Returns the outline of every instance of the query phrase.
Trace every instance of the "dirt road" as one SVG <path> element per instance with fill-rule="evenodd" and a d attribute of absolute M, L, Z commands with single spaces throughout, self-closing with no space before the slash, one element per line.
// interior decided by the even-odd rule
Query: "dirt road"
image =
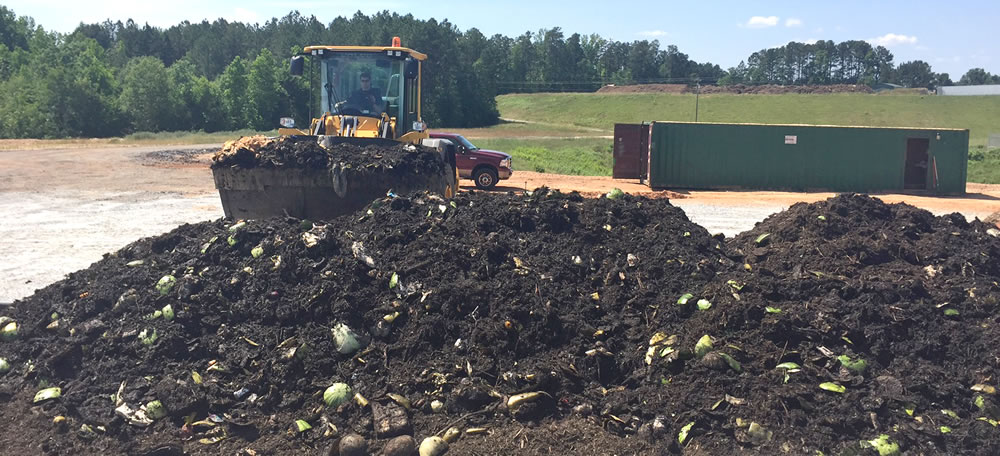
<path fill-rule="evenodd" d="M 93 262 L 139 238 L 163 233 L 181 224 L 214 219 L 223 215 L 208 166 L 210 154 L 220 146 L 212 144 L 199 146 L 95 147 L 66 146 L 60 149 L 0 150 L 0 251 L 5 261 L 0 264 L 0 302 L 11 302 Z M 684 209 L 690 219 L 711 231 L 731 236 L 749 229 L 767 216 L 800 201 L 812 202 L 830 198 L 834 193 L 654 191 L 634 181 L 622 181 L 604 177 L 564 176 L 515 170 L 514 178 L 503 182 L 496 191 L 521 191 L 542 186 L 596 196 L 617 187 L 628 193 L 670 198 L 672 203 Z M 969 184 L 967 196 L 947 198 L 890 194 L 877 196 L 887 202 L 905 202 L 938 213 L 960 212 L 968 218 L 983 218 L 1000 208 L 1000 185 Z M 463 181 L 463 188 L 473 190 L 472 181 Z"/>

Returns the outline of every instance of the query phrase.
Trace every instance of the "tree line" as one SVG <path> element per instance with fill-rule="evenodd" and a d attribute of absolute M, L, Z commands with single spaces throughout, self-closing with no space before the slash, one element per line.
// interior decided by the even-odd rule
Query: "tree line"
<path fill-rule="evenodd" d="M 719 80 L 719 84 L 771 84 L 794 85 L 859 84 L 872 85 L 882 82 L 914 88 L 932 88 L 955 84 L 948 73 L 935 73 L 927 62 L 916 60 L 894 65 L 892 52 L 882 46 L 873 46 L 866 41 L 852 40 L 839 43 L 826 40 L 813 43 L 791 42 L 784 46 L 766 49 L 755 52 L 737 66 L 729 69 L 724 77 Z M 1000 75 L 992 75 L 981 68 L 970 69 L 958 82 L 959 85 L 1000 84 Z"/>
<path fill-rule="evenodd" d="M 671 44 L 661 50 L 658 40 L 625 42 L 574 33 L 567 37 L 559 27 L 510 37 L 499 34 L 488 37 L 475 28 L 463 32 L 448 21 L 424 20 L 389 12 L 336 18 L 328 24 L 296 12 L 255 25 L 223 20 L 182 23 L 165 29 L 128 21 L 79 25 L 71 34 L 49 33 L 31 19 L 0 6 L 0 138 L 107 137 L 139 131 L 273 129 L 279 117 L 292 115 L 300 126 L 318 115 L 310 78 L 289 76 L 287 60 L 309 44 L 388 45 L 394 36 L 401 37 L 403 45 L 428 54 L 423 73 L 423 115 L 431 127 L 465 127 L 491 125 L 498 121 L 495 96 L 504 93 L 535 91 L 593 91 L 606 84 L 670 82 L 815 84 L 899 81 L 910 87 L 942 82 L 925 62 L 910 62 L 894 67 L 888 50 L 862 42 L 798 44 L 760 51 L 728 72 L 715 64 L 695 62 Z M 963 77 L 960 83 L 990 83 L 1000 78 L 977 68 Z"/>

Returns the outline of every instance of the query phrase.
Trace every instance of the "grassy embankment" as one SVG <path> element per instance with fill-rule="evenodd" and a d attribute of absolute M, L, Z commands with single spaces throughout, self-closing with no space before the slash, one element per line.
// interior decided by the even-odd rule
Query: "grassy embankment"
<path fill-rule="evenodd" d="M 699 98 L 698 120 L 709 122 L 882 126 L 889 127 L 931 127 L 965 128 L 970 130 L 969 180 L 974 182 L 1000 183 L 1000 150 L 985 150 L 987 134 L 1000 132 L 1000 97 L 947 97 L 912 95 L 880 96 L 861 94 L 806 95 L 788 94 L 784 95 L 704 95 Z M 576 131 L 581 128 L 599 129 L 606 135 L 612 134 L 614 123 L 635 123 L 651 120 L 694 121 L 695 99 L 694 95 L 648 94 L 528 94 L 498 96 L 498 106 L 503 117 L 528 121 L 540 121 L 550 125 L 563 125 Z M 555 167 L 599 170 L 598 175 L 610 175 L 610 139 L 578 139 L 552 144 L 526 139 L 522 142 L 504 143 L 484 139 L 476 142 L 484 147 L 497 148 L 513 153 L 516 167 L 520 169 L 542 169 L 555 173 Z M 567 157 L 578 157 L 586 166 L 566 163 Z M 481 136 L 474 130 L 467 130 L 469 137 Z M 489 129 L 482 129 L 483 135 L 489 137 Z"/>

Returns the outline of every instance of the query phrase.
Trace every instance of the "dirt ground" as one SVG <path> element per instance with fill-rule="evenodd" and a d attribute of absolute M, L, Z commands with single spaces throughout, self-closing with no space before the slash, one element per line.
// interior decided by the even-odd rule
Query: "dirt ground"
<path fill-rule="evenodd" d="M 0 266 L 0 302 L 11 302 L 92 263 L 138 238 L 164 233 L 183 223 L 193 223 L 222 217 L 222 210 L 209 167 L 210 157 L 221 146 L 214 144 L 195 146 L 93 147 L 77 144 L 62 145 L 51 148 L 13 149 L 0 145 L 0 250 L 6 259 Z M 685 211 L 688 217 L 711 232 L 732 236 L 751 229 L 768 215 L 785 209 L 797 202 L 818 202 L 835 194 L 822 192 L 807 193 L 740 191 L 653 191 L 638 182 L 599 177 L 567 176 L 516 170 L 512 179 L 501 182 L 495 191 L 513 193 L 544 186 L 566 192 L 577 191 L 592 197 L 616 187 L 628 193 L 667 198 Z M 983 218 L 1000 209 L 1000 185 L 968 184 L 965 197 L 934 197 L 914 195 L 885 194 L 876 196 L 888 203 L 905 202 L 938 214 L 960 212 L 968 219 Z M 475 189 L 471 181 L 462 181 L 463 190 Z"/>

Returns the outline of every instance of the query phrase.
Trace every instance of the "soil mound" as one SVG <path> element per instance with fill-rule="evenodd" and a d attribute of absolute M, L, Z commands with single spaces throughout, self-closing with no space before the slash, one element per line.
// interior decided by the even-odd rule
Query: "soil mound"
<path fill-rule="evenodd" d="M 995 392 L 999 354 L 995 317 L 1000 293 L 1000 243 L 983 224 L 850 194 L 788 209 L 726 243 L 695 224 L 666 200 L 624 196 L 594 199 L 540 189 L 523 195 L 464 193 L 449 201 L 427 194 L 379 198 L 363 212 L 316 224 L 294 219 L 205 222 L 136 242 L 1 312 L 16 321 L 18 334 L 0 343 L 0 354 L 12 367 L 0 380 L 0 415 L 7 424 L 0 438 L 13 451 L 59 454 L 323 454 L 345 434 L 360 433 L 375 455 L 396 435 L 430 436 L 457 426 L 463 436 L 451 444 L 453 454 L 548 454 L 552 453 L 689 454 L 876 454 L 875 446 L 918 454 L 995 454 L 1000 447 Z M 37 391 L 60 386 L 61 397 L 32 403 Z M 347 384 L 349 393 L 324 394 L 334 382 Z"/>
<path fill-rule="evenodd" d="M 996 318 L 1000 293 L 1000 244 L 984 222 L 968 222 L 958 213 L 940 217 L 904 204 L 888 205 L 868 196 L 842 195 L 823 202 L 797 205 L 769 218 L 727 243 L 744 265 L 744 270 L 709 288 L 722 297 L 719 312 L 728 316 L 711 329 L 742 350 L 732 349 L 752 360 L 744 365 L 765 379 L 732 395 L 742 395 L 757 407 L 735 411 L 744 421 L 753 420 L 784 438 L 771 444 L 771 452 L 794 440 L 794 447 L 811 451 L 857 451 L 863 444 L 843 441 L 845 434 L 859 440 L 873 440 L 883 433 L 910 454 L 994 454 L 1000 450 L 1000 438 L 993 420 L 1000 418 L 992 390 L 998 374 Z M 776 367 L 789 362 L 796 363 L 795 371 Z M 732 424 L 732 414 L 723 421 Z"/>
<path fill-rule="evenodd" d="M 377 200 L 366 215 L 343 217 L 321 226 L 280 219 L 233 224 L 223 221 L 183 226 L 162 236 L 141 240 L 14 305 L 9 312 L 19 326 L 19 337 L 0 346 L 0 352 L 14 368 L 0 380 L 9 400 L 4 417 L 20 416 L 23 426 L 47 434 L 46 453 L 94 452 L 141 453 L 162 445 L 179 445 L 193 454 L 235 453 L 243 449 L 284 454 L 318 451 L 332 441 L 323 434 L 357 432 L 373 440 L 404 432 L 426 437 L 452 425 L 496 429 L 516 420 L 539 423 L 569 416 L 577 405 L 600 417 L 617 416 L 608 427 L 621 434 L 634 433 L 643 422 L 642 403 L 626 403 L 627 387 L 637 385 L 644 352 L 638 350 L 656 321 L 673 318 L 678 310 L 664 304 L 693 284 L 705 284 L 730 262 L 721 254 L 720 243 L 664 199 L 590 199 L 540 190 L 528 196 L 465 194 L 447 202 L 433 195 Z M 364 408 L 353 400 L 338 407 L 325 407 L 321 395 L 333 382 L 345 382 L 370 403 Z M 114 411 L 123 404 L 134 410 L 158 399 L 168 415 L 145 426 L 134 425 L 135 417 Z M 354 352 L 336 344 L 330 330 L 344 324 L 364 348 Z M 372 403 L 409 417 L 406 424 L 382 429 Z M 62 396 L 29 409 L 32 397 L 41 385 L 62 387 Z M 52 431 L 53 416 L 65 416 L 72 431 L 63 435 Z M 311 432 L 287 432 L 299 418 L 311 424 Z M 509 410 L 510 397 L 521 397 L 525 404 Z M 431 413 L 434 400 L 443 402 L 441 413 Z"/>

